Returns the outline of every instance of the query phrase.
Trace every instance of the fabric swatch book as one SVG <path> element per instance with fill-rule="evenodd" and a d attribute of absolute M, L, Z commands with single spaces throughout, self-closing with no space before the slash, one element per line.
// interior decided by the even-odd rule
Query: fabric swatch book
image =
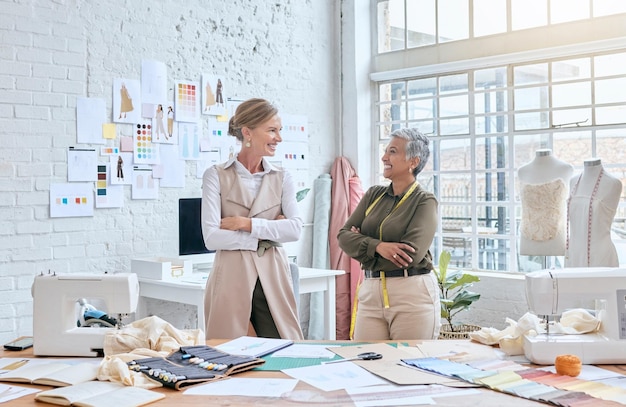
<path fill-rule="evenodd" d="M 71 386 L 58 388 L 40 392 L 34 397 L 37 401 L 66 406 L 87 407 L 139 407 L 159 400 L 165 398 L 164 394 L 149 390 L 137 387 L 126 386 L 116 383 L 105 381 L 90 381 Z"/>
<path fill-rule="evenodd" d="M 6 372 L 0 375 L 0 381 L 8 382 L 25 383 L 54 386 L 58 387 L 67 386 L 84 382 L 95 380 L 97 376 L 99 365 L 94 363 L 86 363 L 72 364 L 56 362 L 28 366 L 28 364 L 15 370 Z"/>
<path fill-rule="evenodd" d="M 292 340 L 285 339 L 269 338 L 243 336 L 216 346 L 216 348 L 225 352 L 235 355 L 249 356 L 258 358 L 269 354 L 293 344 Z"/>

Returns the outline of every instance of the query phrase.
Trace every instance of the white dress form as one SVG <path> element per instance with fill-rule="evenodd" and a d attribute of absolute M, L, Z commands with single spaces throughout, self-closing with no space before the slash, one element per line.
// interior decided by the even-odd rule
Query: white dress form
<path fill-rule="evenodd" d="M 611 227 L 621 195 L 622 187 L 621 181 L 609 174 L 604 170 L 600 159 L 585 160 L 583 171 L 579 176 L 575 176 L 571 179 L 570 188 L 571 192 L 568 207 L 568 215 L 569 229 L 565 263 L 565 267 L 619 267 L 619 261 L 616 249 L 611 239 Z"/>
<path fill-rule="evenodd" d="M 569 182 L 573 173 L 573 167 L 569 164 L 555 158 L 549 149 L 536 150 L 536 156 L 531 162 L 519 168 L 518 175 L 522 208 L 522 217 L 520 225 L 520 255 L 561 256 L 565 254 L 566 240 L 566 206 Z"/>

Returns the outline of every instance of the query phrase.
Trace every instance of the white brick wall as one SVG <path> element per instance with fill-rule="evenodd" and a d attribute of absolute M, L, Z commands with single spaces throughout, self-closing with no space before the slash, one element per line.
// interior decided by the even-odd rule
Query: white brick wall
<path fill-rule="evenodd" d="M 105 2 L 66 0 L 27 0 L 19 2 L 0 0 L 0 342 L 4 343 L 18 336 L 32 333 L 32 302 L 30 287 L 35 274 L 52 270 L 60 273 L 79 272 L 129 271 L 131 258 L 156 255 L 177 256 L 177 202 L 180 197 L 200 196 L 201 181 L 195 178 L 195 163 L 188 162 L 186 188 L 162 188 L 157 201 L 132 201 L 127 188 L 124 208 L 96 209 L 93 218 L 49 218 L 49 183 L 67 182 L 66 147 L 76 145 L 75 109 L 77 96 L 105 98 L 110 119 L 113 78 L 124 77 L 139 79 L 141 59 L 154 59 L 167 63 L 169 84 L 178 79 L 199 80 L 202 73 L 219 74 L 228 79 L 229 95 L 238 98 L 265 97 L 277 103 L 283 113 L 308 115 L 311 162 L 309 174 L 311 182 L 320 174 L 328 171 L 334 159 L 338 141 L 339 81 L 338 49 L 339 13 L 334 0 L 253 2 L 246 0 L 192 0 L 183 2 L 171 0 L 113 0 Z M 303 263 L 310 261 L 307 247 L 298 247 L 298 257 Z M 303 202 L 305 222 L 312 220 L 311 205 Z M 130 134 L 129 125 L 118 125 L 124 134 Z"/>

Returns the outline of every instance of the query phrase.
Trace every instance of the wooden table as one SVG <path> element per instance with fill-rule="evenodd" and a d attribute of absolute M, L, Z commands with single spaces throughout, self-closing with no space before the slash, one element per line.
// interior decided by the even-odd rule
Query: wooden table
<path fill-rule="evenodd" d="M 165 394 L 166 398 L 149 405 L 162 406 L 262 406 L 301 406 L 305 405 L 332 406 L 354 406 L 345 391 L 324 392 L 301 381 L 295 387 L 295 394 L 304 397 L 316 397 L 319 402 L 297 402 L 292 399 L 282 398 L 278 400 L 274 398 L 245 397 L 239 396 L 198 396 L 184 395 L 183 392 L 165 388 L 153 389 L 156 391 Z M 545 406 L 544 404 L 512 396 L 483 388 L 479 388 L 480 394 L 436 398 L 436 405 L 449 407 L 466 406 L 490 407 Z M 289 378 L 284 373 L 276 371 L 248 371 L 236 375 L 235 377 L 262 378 Z M 47 405 L 34 400 L 35 393 L 9 402 L 7 405 L 19 407 L 24 406 L 33 406 L 42 407 Z M 23 357 L 33 357 L 32 348 L 22 351 L 0 351 L 0 357 L 18 358 Z M 11 384 L 44 390 L 52 389 L 48 386 L 39 386 L 14 383 L 0 382 L 6 384 Z M 209 345 L 216 345 L 224 341 L 211 340 L 206 343 Z M 328 341 L 330 345 L 334 341 Z"/>

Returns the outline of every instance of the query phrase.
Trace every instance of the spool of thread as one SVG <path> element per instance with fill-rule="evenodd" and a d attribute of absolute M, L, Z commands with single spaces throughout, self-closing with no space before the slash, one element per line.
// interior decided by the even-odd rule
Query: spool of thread
<path fill-rule="evenodd" d="M 566 375 L 573 377 L 579 376 L 582 368 L 582 364 L 580 359 L 577 355 L 565 354 L 563 355 L 558 355 L 555 360 L 555 369 L 557 374 Z"/>

